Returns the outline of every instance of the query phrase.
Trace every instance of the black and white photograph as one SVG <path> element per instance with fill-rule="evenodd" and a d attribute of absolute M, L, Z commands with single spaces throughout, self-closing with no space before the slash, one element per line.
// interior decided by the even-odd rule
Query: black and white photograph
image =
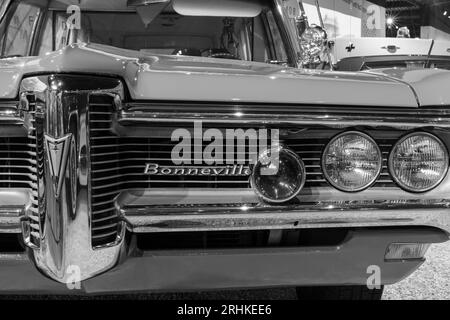
<path fill-rule="evenodd" d="M 229 318 L 267 319 L 280 312 L 279 302 L 297 308 L 305 301 L 342 300 L 416 300 L 450 300 L 450 0 L 0 0 L 0 301 L 145 301 L 149 306 L 167 303 L 162 315 L 178 319 Z"/>

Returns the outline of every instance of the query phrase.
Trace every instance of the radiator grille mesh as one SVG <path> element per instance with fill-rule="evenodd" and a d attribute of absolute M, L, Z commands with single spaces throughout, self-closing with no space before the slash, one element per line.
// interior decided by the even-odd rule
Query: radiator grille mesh
<path fill-rule="evenodd" d="M 114 119 L 113 98 L 106 95 L 95 95 L 90 97 L 89 110 L 91 181 L 92 229 L 93 246 L 100 246 L 113 242 L 117 237 L 119 219 L 114 204 L 114 199 L 119 193 L 128 189 L 172 188 L 249 188 L 249 178 L 244 176 L 151 176 L 143 174 L 146 164 L 151 163 L 173 166 L 170 153 L 177 142 L 172 142 L 169 135 L 158 135 L 150 133 L 158 128 L 148 128 L 149 133 L 148 137 L 137 136 L 133 137 L 121 137 L 112 130 Z M 330 187 L 323 175 L 320 164 L 322 152 L 328 142 L 340 130 L 328 129 L 321 129 L 316 132 L 310 131 L 306 134 L 300 130 L 293 130 L 282 136 L 282 142 L 300 155 L 306 165 L 307 173 L 306 187 Z M 387 168 L 387 158 L 390 150 L 396 138 L 375 138 L 383 153 L 383 170 L 374 187 L 385 187 L 394 185 Z"/>

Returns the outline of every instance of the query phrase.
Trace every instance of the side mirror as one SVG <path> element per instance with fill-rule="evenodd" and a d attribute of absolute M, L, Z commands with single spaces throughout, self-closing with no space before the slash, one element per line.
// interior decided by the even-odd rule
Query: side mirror
<path fill-rule="evenodd" d="M 326 30 L 325 32 L 324 24 L 320 8 L 319 0 L 315 0 L 316 7 L 320 23 L 320 26 L 314 24 L 310 25 L 309 24 L 303 4 L 302 0 L 298 1 L 301 14 L 295 19 L 295 27 L 297 34 L 300 52 L 299 55 L 300 63 L 305 67 L 312 67 L 314 68 L 324 60 L 328 60 L 330 63 L 330 70 L 332 70 L 331 58 L 328 46 L 328 36 Z M 323 59 L 325 56 L 329 56 L 327 58 Z"/>
<path fill-rule="evenodd" d="M 300 22 L 297 23 L 297 29 L 299 30 L 299 44 L 302 51 L 301 54 L 301 58 L 303 65 L 317 64 L 321 62 L 321 57 L 325 52 L 327 48 L 327 39 L 328 37 L 326 31 L 321 27 L 316 25 L 306 26 L 306 27 Z M 301 29 L 304 32 L 300 33 Z"/>

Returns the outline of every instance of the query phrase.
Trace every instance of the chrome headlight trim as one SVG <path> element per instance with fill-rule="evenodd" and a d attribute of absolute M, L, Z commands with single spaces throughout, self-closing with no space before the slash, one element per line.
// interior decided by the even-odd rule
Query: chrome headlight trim
<path fill-rule="evenodd" d="M 450 163 L 449 162 L 449 155 L 448 150 L 445 144 L 442 140 L 435 135 L 427 132 L 413 132 L 402 137 L 392 148 L 389 155 L 388 162 L 389 173 L 396 184 L 402 189 L 408 192 L 415 193 L 423 193 L 428 192 L 434 189 L 439 186 L 446 177 L 448 173 Z M 422 189 L 414 189 L 409 187 L 405 185 L 399 180 L 394 172 L 393 173 L 394 167 L 393 163 L 394 159 L 394 152 L 397 147 L 402 143 L 413 136 L 426 136 L 436 141 L 444 151 L 446 165 L 445 166 L 445 171 L 437 182 L 430 187 Z"/>
<path fill-rule="evenodd" d="M 331 139 L 324 149 L 322 153 L 321 164 L 323 174 L 328 183 L 335 188 L 341 191 L 349 193 L 354 193 L 363 191 L 369 188 L 376 182 L 379 177 L 381 173 L 383 160 L 381 151 L 378 145 L 374 139 L 367 134 L 359 131 L 346 131 L 337 135 Z M 375 147 L 379 156 L 378 167 L 377 173 L 376 173 L 371 181 L 362 187 L 355 189 L 346 189 L 332 181 L 327 172 L 326 167 L 325 160 L 325 156 L 329 147 L 337 140 L 342 137 L 348 135 L 352 135 L 350 134 L 355 134 L 360 136 L 372 143 Z"/>
<path fill-rule="evenodd" d="M 259 154 L 257 162 L 254 166 L 251 174 L 250 183 L 251 187 L 260 198 L 266 202 L 271 203 L 275 203 L 279 204 L 287 202 L 298 196 L 298 195 L 302 190 L 306 182 L 306 169 L 304 164 L 300 157 L 296 153 L 290 149 L 280 145 L 275 147 L 279 155 L 282 153 L 286 153 L 292 159 L 296 162 L 300 169 L 299 175 L 301 175 L 301 179 L 296 190 L 290 197 L 283 199 L 278 200 L 269 198 L 260 191 L 256 184 L 256 177 L 255 173 L 257 167 L 260 162 L 260 157 L 267 153 L 270 149 L 265 150 Z"/>

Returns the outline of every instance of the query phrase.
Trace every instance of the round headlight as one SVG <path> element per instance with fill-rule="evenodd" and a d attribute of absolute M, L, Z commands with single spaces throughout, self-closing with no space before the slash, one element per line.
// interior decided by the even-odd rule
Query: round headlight
<path fill-rule="evenodd" d="M 408 191 L 415 192 L 425 192 L 430 190 L 437 186 L 444 178 L 447 172 L 449 163 L 448 154 L 446 147 L 437 137 L 427 133 L 413 133 L 402 138 L 394 147 L 389 158 L 389 168 L 392 176 L 399 186 Z"/>
<path fill-rule="evenodd" d="M 262 199 L 269 202 L 280 203 L 288 201 L 292 199 L 298 195 L 302 189 L 305 183 L 306 177 L 305 167 L 302 160 L 292 151 L 277 145 L 274 149 L 264 151 L 259 155 L 258 160 L 253 169 L 251 180 L 251 186 Z"/>
<path fill-rule="evenodd" d="M 368 187 L 374 183 L 378 177 L 380 173 L 382 165 L 382 158 L 380 150 L 374 140 L 365 134 L 358 132 L 346 132 L 335 137 L 327 146 L 324 151 L 322 159 L 322 165 L 325 176 L 329 183 L 341 191 L 352 192 L 360 191 Z"/>

